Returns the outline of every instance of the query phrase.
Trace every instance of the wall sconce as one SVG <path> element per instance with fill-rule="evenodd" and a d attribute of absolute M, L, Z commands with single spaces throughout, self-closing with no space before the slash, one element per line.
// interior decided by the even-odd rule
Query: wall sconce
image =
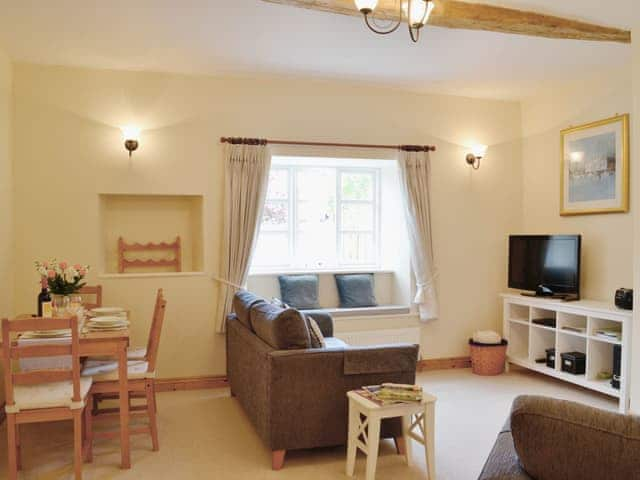
<path fill-rule="evenodd" d="M 134 126 L 125 126 L 121 128 L 125 147 L 129 153 L 129 157 L 131 157 L 133 151 L 137 149 L 139 145 L 140 129 Z"/>
<path fill-rule="evenodd" d="M 480 162 L 486 153 L 488 147 L 485 145 L 475 145 L 471 148 L 472 152 L 466 155 L 466 162 L 470 165 L 476 170 L 480 168 Z"/>

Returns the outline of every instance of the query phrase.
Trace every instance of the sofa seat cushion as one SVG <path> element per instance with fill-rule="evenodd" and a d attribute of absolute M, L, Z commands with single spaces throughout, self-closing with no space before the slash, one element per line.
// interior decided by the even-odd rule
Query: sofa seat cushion
<path fill-rule="evenodd" d="M 299 349 L 311 348 L 311 342 L 306 320 L 303 314 L 297 310 L 292 308 L 284 309 L 266 302 L 259 302 L 254 304 L 250 311 L 250 327 L 256 334 L 261 339 L 272 347 L 278 350 Z"/>
<path fill-rule="evenodd" d="M 531 477 L 542 480 L 589 479 L 626 479 L 639 478 L 640 466 L 640 417 L 606 411 L 572 402 L 537 396 L 521 396 L 514 400 L 511 416 L 511 425 L 515 448 L 523 467 Z"/>
<path fill-rule="evenodd" d="M 55 382 L 32 385 L 19 385 L 14 387 L 14 405 L 7 405 L 4 410 L 8 413 L 16 413 L 27 410 L 66 407 L 73 409 L 80 409 L 84 407 L 86 398 L 92 385 L 92 377 L 80 377 L 80 402 L 73 402 L 73 383 L 69 381 Z"/>
<path fill-rule="evenodd" d="M 348 348 L 349 345 L 347 343 L 340 339 L 335 337 L 325 337 L 324 342 L 325 340 L 325 348 L 328 349 L 336 350 L 340 350 Z"/>
<path fill-rule="evenodd" d="M 250 311 L 253 306 L 259 303 L 267 303 L 265 299 L 245 290 L 240 290 L 234 295 L 232 307 L 239 321 L 248 328 L 251 328 L 250 321 Z"/>

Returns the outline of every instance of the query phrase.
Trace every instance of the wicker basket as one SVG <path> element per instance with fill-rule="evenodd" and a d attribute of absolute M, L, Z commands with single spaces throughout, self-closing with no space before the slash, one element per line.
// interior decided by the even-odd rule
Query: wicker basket
<path fill-rule="evenodd" d="M 475 343 L 473 340 L 469 340 L 472 369 L 474 374 L 486 376 L 491 376 L 503 374 L 505 367 L 507 344 L 507 340 L 502 340 L 501 344 L 492 345 Z"/>

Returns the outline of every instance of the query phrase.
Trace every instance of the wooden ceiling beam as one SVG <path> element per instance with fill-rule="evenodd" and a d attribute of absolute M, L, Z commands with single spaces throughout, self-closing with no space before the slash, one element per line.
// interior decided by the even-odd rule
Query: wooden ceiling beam
<path fill-rule="evenodd" d="M 448 28 L 474 30 L 481 30 L 494 32 L 551 38 L 626 43 L 631 43 L 631 31 L 604 26 L 546 14 L 478 3 L 471 3 L 459 0 L 435 0 L 436 5 L 429 20 L 429 25 Z M 361 16 L 360 12 L 356 9 L 353 0 L 262 0 L 269 3 L 274 3 L 351 16 Z M 376 16 L 397 20 L 398 16 L 398 0 L 380 0 L 376 12 Z"/>

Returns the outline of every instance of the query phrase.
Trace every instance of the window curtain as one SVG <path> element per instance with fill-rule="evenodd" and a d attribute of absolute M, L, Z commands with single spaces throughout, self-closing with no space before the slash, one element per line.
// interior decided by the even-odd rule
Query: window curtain
<path fill-rule="evenodd" d="M 264 140 L 235 139 L 229 144 L 225 144 L 224 162 L 225 166 L 225 204 L 223 248 L 223 255 L 219 281 L 220 287 L 219 303 L 217 315 L 217 330 L 221 333 L 225 332 L 227 315 L 231 312 L 233 296 L 237 290 L 245 286 L 247 279 L 253 250 L 258 236 L 267 189 L 271 160 L 268 146 Z"/>
<path fill-rule="evenodd" d="M 406 221 L 409 238 L 411 263 L 415 276 L 417 291 L 413 302 L 418 305 L 420 317 L 422 321 L 432 320 L 438 317 L 438 305 L 435 280 L 436 276 L 432 243 L 432 234 L 430 204 L 430 183 L 431 169 L 429 153 L 421 149 L 406 147 L 399 150 L 398 162 L 399 166 L 401 190 L 403 198 Z"/>

